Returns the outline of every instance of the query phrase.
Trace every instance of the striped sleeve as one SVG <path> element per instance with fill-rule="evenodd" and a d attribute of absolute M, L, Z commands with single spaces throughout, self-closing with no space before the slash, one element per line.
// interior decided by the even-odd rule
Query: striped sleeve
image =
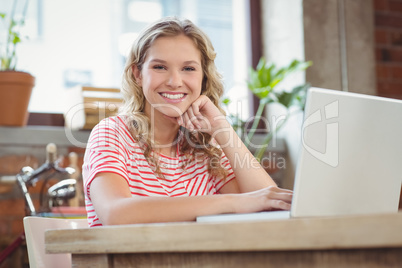
<path fill-rule="evenodd" d="M 98 125 L 94 127 L 90 135 L 87 146 L 84 158 L 83 171 L 84 192 L 90 201 L 90 185 L 97 174 L 104 172 L 116 173 L 125 179 L 129 184 L 129 178 L 127 170 L 127 162 L 128 156 L 127 151 L 127 140 L 128 138 L 124 131 L 126 125 L 119 118 L 113 117 L 115 118 L 108 118 L 101 121 Z"/>

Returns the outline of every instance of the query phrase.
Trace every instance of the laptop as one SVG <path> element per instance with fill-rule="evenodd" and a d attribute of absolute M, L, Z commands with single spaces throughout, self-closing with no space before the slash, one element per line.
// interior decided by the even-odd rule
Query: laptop
<path fill-rule="evenodd" d="M 301 146 L 296 170 L 291 211 L 279 211 L 238 214 L 226 214 L 202 216 L 197 218 L 197 222 L 225 222 L 295 218 L 368 214 L 398 212 L 402 178 L 402 101 L 400 100 L 320 88 L 311 88 L 308 90 L 302 129 Z"/>

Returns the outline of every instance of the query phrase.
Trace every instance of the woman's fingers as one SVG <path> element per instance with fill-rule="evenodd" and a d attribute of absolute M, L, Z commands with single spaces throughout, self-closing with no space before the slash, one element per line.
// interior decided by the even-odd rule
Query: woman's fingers
<path fill-rule="evenodd" d="M 276 192 L 269 195 L 269 196 L 267 195 L 268 198 L 274 200 L 281 200 L 288 203 L 291 203 L 293 195 L 293 194 L 285 192 Z"/>
<path fill-rule="evenodd" d="M 280 188 L 274 186 L 270 186 L 253 192 L 244 193 L 239 195 L 239 202 L 236 202 L 236 206 L 235 209 L 236 213 L 248 213 L 264 211 L 281 210 L 290 210 L 293 196 L 293 192 L 289 190 Z"/>
<path fill-rule="evenodd" d="M 189 130 L 192 131 L 194 130 L 194 126 L 191 121 L 189 116 L 188 112 L 187 112 L 183 114 L 182 117 L 184 121 L 184 122 L 183 126 Z"/>
<path fill-rule="evenodd" d="M 218 126 L 214 127 L 217 123 L 221 124 L 222 120 L 217 120 L 222 117 L 226 120 L 219 110 L 211 101 L 208 97 L 202 95 L 195 100 L 185 112 L 181 116 L 177 118 L 177 123 L 191 131 L 200 131 L 205 132 L 211 134 L 213 130 L 222 127 Z"/>
<path fill-rule="evenodd" d="M 200 102 L 198 101 L 197 103 L 197 101 L 193 103 L 190 107 L 192 111 L 194 116 L 199 117 L 203 115 L 200 113 L 200 109 L 199 108 Z"/>
<path fill-rule="evenodd" d="M 291 208 L 291 204 L 287 202 L 285 202 L 282 200 L 271 200 L 271 206 L 270 204 L 271 210 L 279 209 L 282 210 L 290 210 Z"/>
<path fill-rule="evenodd" d="M 192 124 L 195 128 L 196 129 L 200 129 L 201 127 L 199 120 L 198 122 L 199 118 L 194 114 L 193 106 L 190 106 L 186 113 L 187 113 L 189 119 Z"/>
<path fill-rule="evenodd" d="M 269 186 L 269 187 L 262 189 L 259 191 L 264 191 L 270 193 L 270 192 L 275 193 L 282 193 L 293 194 L 293 191 L 288 189 L 280 188 L 276 186 Z"/>
<path fill-rule="evenodd" d="M 202 114 L 198 112 L 197 115 L 194 111 L 194 107 L 190 106 L 186 112 L 179 118 L 177 120 L 178 124 L 185 127 L 186 128 L 191 131 L 199 130 L 203 129 L 207 129 L 209 125 L 206 121 L 206 120 L 202 115 Z"/>
<path fill-rule="evenodd" d="M 264 200 L 265 206 L 265 210 L 273 210 L 277 209 L 286 210 L 290 210 L 293 196 L 293 191 L 286 189 L 271 186 L 258 191 L 264 197 L 265 201 Z"/>

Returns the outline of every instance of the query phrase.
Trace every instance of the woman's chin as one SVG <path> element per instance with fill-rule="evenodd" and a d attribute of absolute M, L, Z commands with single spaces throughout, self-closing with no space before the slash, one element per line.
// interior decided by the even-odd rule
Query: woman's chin
<path fill-rule="evenodd" d="M 172 119 L 176 120 L 176 119 L 178 116 L 177 115 L 167 114 L 163 114 L 162 113 L 163 117 Z"/>
<path fill-rule="evenodd" d="M 162 113 L 163 117 L 172 122 L 177 124 L 177 117 L 181 116 L 177 113 L 173 114 L 174 113 L 163 113 L 163 115 Z"/>
<path fill-rule="evenodd" d="M 167 117 L 175 118 L 179 117 L 184 113 L 179 109 L 164 109 L 160 110 L 161 113 Z"/>
<path fill-rule="evenodd" d="M 168 107 L 161 107 L 157 110 L 166 117 L 175 118 L 180 117 L 183 113 L 184 112 L 180 109 L 176 107 L 173 108 L 175 109 Z"/>

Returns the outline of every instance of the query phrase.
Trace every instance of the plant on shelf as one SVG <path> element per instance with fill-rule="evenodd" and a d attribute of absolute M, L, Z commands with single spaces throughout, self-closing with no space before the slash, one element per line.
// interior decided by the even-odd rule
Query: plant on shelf
<path fill-rule="evenodd" d="M 33 87 L 36 79 L 30 74 L 26 72 L 16 70 L 17 64 L 17 46 L 22 40 L 20 31 L 25 22 L 25 17 L 29 1 L 30 0 L 25 0 L 22 10 L 22 12 L 17 12 L 18 6 L 18 0 L 14 0 L 12 4 L 11 11 L 9 16 L 5 13 L 0 13 L 0 58 L 1 62 L 0 71 L 0 125 L 13 126 L 22 126 L 26 125 L 28 117 L 28 107 Z"/>
<path fill-rule="evenodd" d="M 283 119 L 272 129 L 266 134 L 260 147 L 255 151 L 254 155 L 259 162 L 260 162 L 269 144 L 274 136 L 285 124 L 292 115 L 297 112 L 304 109 L 305 97 L 309 84 L 303 84 L 295 87 L 291 90 L 281 89 L 279 91 L 278 87 L 283 80 L 293 73 L 303 71 L 313 64 L 309 61 L 306 62 L 294 60 L 287 66 L 279 68 L 273 63 L 269 63 L 263 58 L 261 58 L 256 68 L 250 68 L 247 84 L 252 93 L 259 98 L 259 105 L 252 125 L 250 129 L 243 131 L 248 131 L 247 135 L 244 136 L 246 146 L 250 147 L 251 141 L 258 127 L 265 107 L 271 103 L 277 103 L 281 105 L 286 109 L 286 113 Z"/>
<path fill-rule="evenodd" d="M 6 36 L 5 41 L 1 43 L 0 57 L 1 61 L 1 71 L 8 70 L 15 70 L 16 66 L 17 60 L 16 50 L 17 46 L 21 41 L 20 29 L 25 23 L 25 16 L 29 1 L 26 1 L 22 15 L 18 20 L 15 17 L 17 6 L 17 1 L 14 1 L 12 7 L 11 13 L 10 14 L 10 18 L 7 18 L 7 15 L 4 13 L 0 13 L 0 17 L 2 21 L 2 25 L 6 27 L 3 28 L 6 30 L 5 38 Z"/>

